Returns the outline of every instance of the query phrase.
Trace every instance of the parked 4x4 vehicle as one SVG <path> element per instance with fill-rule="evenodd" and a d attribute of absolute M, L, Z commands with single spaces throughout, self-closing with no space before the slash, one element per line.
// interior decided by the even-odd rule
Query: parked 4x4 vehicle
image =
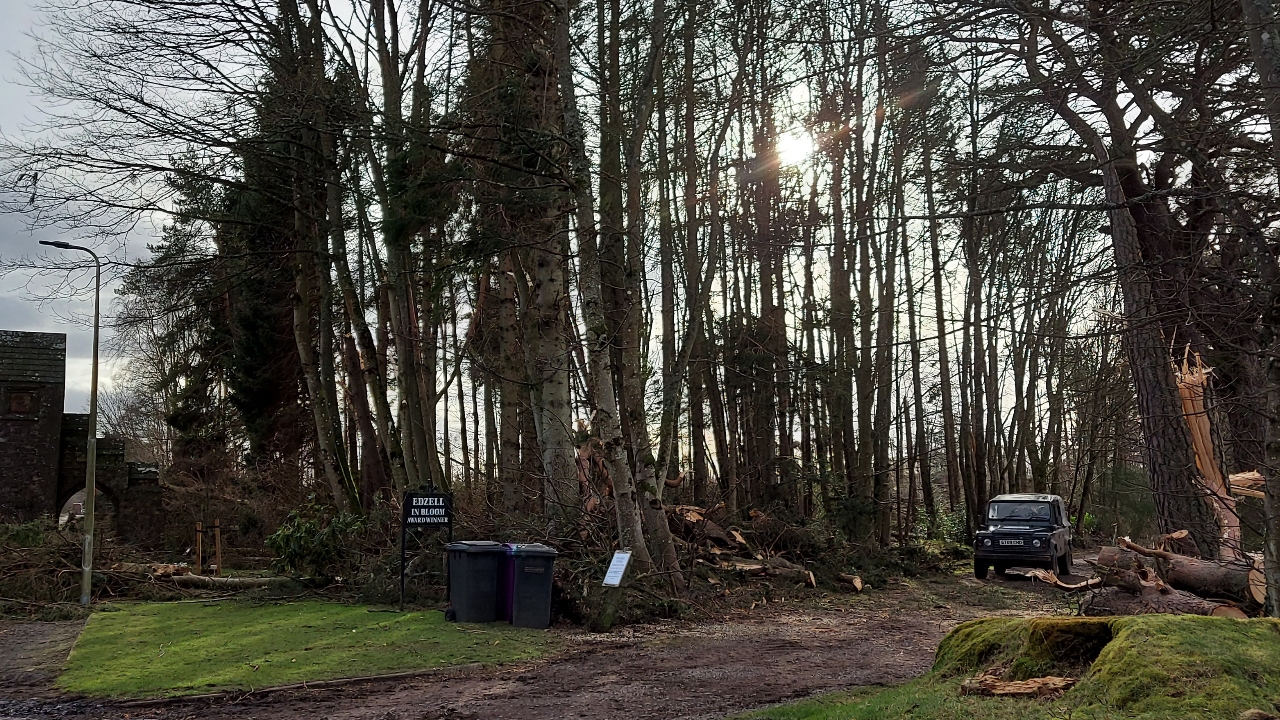
<path fill-rule="evenodd" d="M 1069 574 L 1072 565 L 1071 544 L 1071 531 L 1064 503 L 1060 496 L 1044 494 L 1009 494 L 996 496 L 989 501 L 986 511 L 986 526 L 975 534 L 974 571 L 977 578 L 984 579 L 993 565 L 998 574 L 1003 574 L 1011 566 L 1044 567 L 1063 575 Z"/>

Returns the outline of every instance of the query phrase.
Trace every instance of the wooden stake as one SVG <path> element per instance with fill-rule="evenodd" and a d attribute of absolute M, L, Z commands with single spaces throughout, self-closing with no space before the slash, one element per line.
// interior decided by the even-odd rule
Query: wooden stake
<path fill-rule="evenodd" d="M 197 522 L 195 528 L 195 569 L 194 574 L 198 575 L 202 575 L 202 552 L 203 522 Z"/>
<path fill-rule="evenodd" d="M 223 567 L 222 560 L 221 534 L 220 519 L 214 519 L 214 526 L 215 553 L 216 571 L 216 576 L 221 576 Z"/>

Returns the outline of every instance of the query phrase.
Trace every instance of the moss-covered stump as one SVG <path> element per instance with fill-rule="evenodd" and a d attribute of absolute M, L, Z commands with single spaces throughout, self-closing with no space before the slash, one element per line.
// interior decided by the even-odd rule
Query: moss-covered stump
<path fill-rule="evenodd" d="M 1190 718 L 1208 720 L 1237 720 L 1245 710 L 1258 709 L 1274 714 L 1280 706 L 1280 620 L 1242 620 L 1196 616 L 1148 615 L 1112 618 L 994 618 L 967 622 L 957 627 L 940 644 L 933 670 L 926 676 L 898 688 L 861 690 L 764 711 L 751 717 L 779 720 L 860 719 L 964 720 L 1009 718 L 1094 720 Z M 1032 700 L 962 696 L 958 688 L 965 677 L 995 669 L 1008 681 L 1053 675 L 1080 678 L 1079 682 L 1061 696 L 1047 700 Z"/>
<path fill-rule="evenodd" d="M 948 677 L 976 672 L 998 666 L 1006 667 L 1005 680 L 1019 680 L 1050 675 L 1080 677 L 1114 636 L 1111 618 L 1041 618 L 1029 620 L 1012 618 L 993 618 L 967 622 L 956 628 L 940 644 L 934 668 L 935 673 Z"/>

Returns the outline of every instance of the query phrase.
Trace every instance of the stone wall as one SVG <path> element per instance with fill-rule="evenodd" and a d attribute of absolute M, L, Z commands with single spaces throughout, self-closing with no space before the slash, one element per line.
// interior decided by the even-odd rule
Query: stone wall
<path fill-rule="evenodd" d="M 59 443 L 64 400 L 66 337 L 62 334 L 0 331 L 0 520 L 24 522 L 43 515 L 56 513 L 61 507 L 57 504 Z"/>
<path fill-rule="evenodd" d="M 162 544 L 166 518 L 163 502 L 163 493 L 159 478 L 159 469 L 154 465 L 132 462 L 127 462 L 127 484 L 123 490 L 115 517 L 117 534 L 126 542 L 143 547 L 157 548 Z"/>
<path fill-rule="evenodd" d="M 152 465 L 126 461 L 126 443 L 121 438 L 98 438 L 95 474 L 95 485 L 101 496 L 97 512 L 104 518 L 110 518 L 118 536 L 126 542 L 146 547 L 157 547 L 162 539 L 165 516 L 158 468 Z M 58 499 L 60 507 L 85 486 L 88 428 L 88 416 L 84 414 L 67 414 L 63 416 Z"/>
<path fill-rule="evenodd" d="M 57 515 L 72 496 L 85 487 L 88 434 L 88 415 L 63 413 L 66 355 L 66 335 L 0 331 L 0 522 L 11 521 L 23 522 L 45 515 Z M 155 547 L 161 543 L 165 518 L 159 472 L 154 466 L 126 462 L 124 439 L 100 437 L 97 441 L 95 484 L 101 494 L 98 515 L 112 522 L 119 538 L 134 544 Z"/>

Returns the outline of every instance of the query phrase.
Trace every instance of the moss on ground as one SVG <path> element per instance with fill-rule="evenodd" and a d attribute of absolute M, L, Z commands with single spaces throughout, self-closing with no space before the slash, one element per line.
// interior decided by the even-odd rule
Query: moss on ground
<path fill-rule="evenodd" d="M 243 603 L 152 603 L 124 605 L 91 615 L 57 683 L 64 691 L 114 697 L 186 694 L 224 689 L 250 689 L 308 681 L 372 675 L 473 663 L 502 663 L 538 657 L 556 646 L 555 636 L 546 631 L 515 628 L 505 625 L 466 625 L 446 622 L 440 612 L 382 613 L 363 607 L 307 599 L 307 601 L 254 605 Z"/>
<path fill-rule="evenodd" d="M 1253 708 L 1274 712 L 1280 705 L 1280 621 L 1155 615 L 1119 618 L 984 619 L 961 624 L 941 642 L 933 671 L 920 679 L 895 688 L 859 690 L 757 712 L 746 717 L 774 720 L 948 720 L 1024 718 L 1038 720 L 1163 720 L 1171 718 L 1236 720 L 1242 711 Z M 1005 667 L 1008 680 L 1055 674 L 1082 677 L 1079 683 L 1060 697 L 1044 700 L 967 697 L 957 691 L 963 677 L 992 667 Z"/>
<path fill-rule="evenodd" d="M 1005 677 L 1011 681 L 1050 675 L 1080 677 L 1113 637 L 1112 618 L 1038 618 L 1029 620 L 1014 618 L 991 618 L 967 622 L 959 626 L 943 640 L 939 647 L 933 672 L 944 677 L 966 674 L 997 666 L 1006 668 Z"/>

